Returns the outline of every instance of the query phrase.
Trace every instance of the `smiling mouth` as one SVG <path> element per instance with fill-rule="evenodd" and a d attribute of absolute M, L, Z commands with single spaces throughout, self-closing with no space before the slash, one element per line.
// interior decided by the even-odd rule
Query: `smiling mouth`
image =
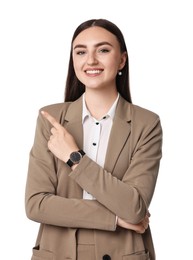
<path fill-rule="evenodd" d="M 98 70 L 88 70 L 84 71 L 87 73 L 85 74 L 94 75 L 102 73 L 103 70 L 102 70 L 96 69 Z"/>

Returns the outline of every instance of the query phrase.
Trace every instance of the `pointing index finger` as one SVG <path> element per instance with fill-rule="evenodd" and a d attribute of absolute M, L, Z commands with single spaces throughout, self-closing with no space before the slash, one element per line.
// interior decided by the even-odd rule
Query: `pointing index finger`
<path fill-rule="evenodd" d="M 52 116 L 47 112 L 42 110 L 41 113 L 52 125 L 53 126 L 57 129 L 61 126 L 60 125 L 54 117 Z"/>

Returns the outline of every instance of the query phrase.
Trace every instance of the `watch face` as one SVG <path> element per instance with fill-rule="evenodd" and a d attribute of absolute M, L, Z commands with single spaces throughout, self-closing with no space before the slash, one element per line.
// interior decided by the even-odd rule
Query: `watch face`
<path fill-rule="evenodd" d="M 70 158 L 73 163 L 79 163 L 79 162 L 82 157 L 82 155 L 78 152 L 73 152 L 72 154 L 71 152 Z"/>

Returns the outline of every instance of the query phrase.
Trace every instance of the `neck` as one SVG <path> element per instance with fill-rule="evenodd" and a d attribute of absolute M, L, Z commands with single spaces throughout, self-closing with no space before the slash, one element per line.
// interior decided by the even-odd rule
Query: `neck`
<path fill-rule="evenodd" d="M 91 114 L 94 118 L 99 119 L 103 117 L 109 110 L 116 99 L 118 94 L 117 90 L 115 89 L 110 92 L 108 91 L 98 91 L 86 90 L 85 93 L 85 99 L 87 107 L 87 108 Z"/>

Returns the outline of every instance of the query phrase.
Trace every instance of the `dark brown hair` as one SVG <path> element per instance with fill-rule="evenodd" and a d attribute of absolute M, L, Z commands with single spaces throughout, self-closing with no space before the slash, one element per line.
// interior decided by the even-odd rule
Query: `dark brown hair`
<path fill-rule="evenodd" d="M 123 34 L 117 26 L 111 22 L 105 19 L 92 19 L 87 21 L 86 21 L 79 25 L 76 29 L 73 35 L 71 43 L 71 50 L 68 69 L 65 92 L 65 101 L 74 101 L 80 97 L 85 91 L 85 87 L 83 83 L 79 81 L 79 80 L 76 76 L 73 65 L 72 52 L 72 47 L 74 39 L 77 37 L 79 33 L 86 29 L 94 26 L 98 26 L 103 28 L 115 35 L 120 45 L 121 52 L 127 52 L 127 50 Z M 128 56 L 124 67 L 121 71 L 122 75 L 121 76 L 117 75 L 116 80 L 116 82 L 117 90 L 124 99 L 131 103 L 132 103 L 130 91 L 129 78 L 129 65 Z"/>

